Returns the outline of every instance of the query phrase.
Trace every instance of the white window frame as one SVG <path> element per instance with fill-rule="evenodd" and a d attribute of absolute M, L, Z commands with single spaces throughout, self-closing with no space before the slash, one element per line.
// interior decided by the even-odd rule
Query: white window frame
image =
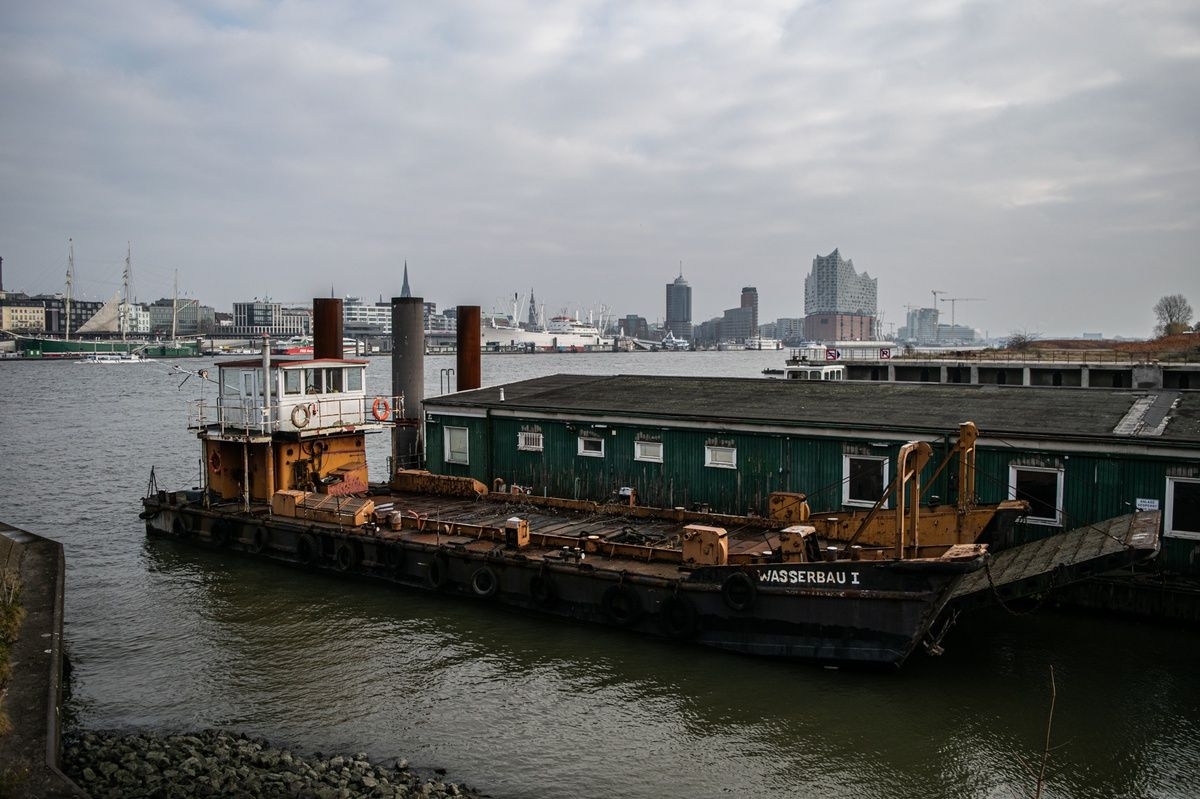
<path fill-rule="evenodd" d="M 663 463 L 663 442 L 659 441 L 654 441 L 634 440 L 634 460 L 639 461 L 659 463 Z"/>
<path fill-rule="evenodd" d="M 714 468 L 733 469 L 737 468 L 737 447 L 710 445 L 705 445 L 705 467 Z M 719 456 L 725 453 L 729 455 L 728 459 Z"/>
<path fill-rule="evenodd" d="M 850 465 L 852 460 L 864 460 L 882 463 L 882 481 L 881 492 L 886 491 L 890 483 L 890 458 L 885 455 L 855 454 L 843 454 L 842 483 L 842 504 L 846 506 L 873 508 L 880 498 L 866 499 L 851 499 L 850 494 Z M 880 509 L 887 509 L 890 505 L 890 496 L 883 501 Z"/>
<path fill-rule="evenodd" d="M 577 438 L 578 455 L 584 457 L 590 457 L 603 458 L 605 455 L 605 439 L 597 436 L 581 436 Z M 589 444 L 593 445 L 598 444 L 600 450 L 590 449 L 585 449 Z"/>
<path fill-rule="evenodd" d="M 1052 467 L 1034 466 L 1019 464 L 1009 464 L 1008 499 L 1024 499 L 1017 496 L 1017 472 L 1022 471 L 1029 472 L 1052 473 L 1057 475 L 1056 486 L 1056 495 L 1054 507 L 1055 514 L 1053 518 L 1030 515 L 1024 518 L 1027 523 L 1048 526 L 1062 526 L 1062 513 L 1064 493 L 1064 469 L 1060 467 Z"/>
<path fill-rule="evenodd" d="M 445 426 L 443 430 L 444 454 L 444 462 L 449 463 L 467 465 L 470 463 L 469 449 L 469 429 L 465 427 L 453 426 Z M 454 432 L 461 432 L 464 438 L 465 447 L 460 456 L 456 456 L 451 443 Z"/>
<path fill-rule="evenodd" d="M 1180 483 L 1193 484 L 1200 483 L 1200 479 L 1181 477 L 1167 477 L 1166 489 L 1165 514 L 1163 522 L 1163 536 L 1181 539 L 1200 540 L 1200 532 L 1185 530 L 1173 530 L 1174 522 L 1175 486 Z"/>
<path fill-rule="evenodd" d="M 544 437 L 542 432 L 526 431 L 518 431 L 517 449 L 521 451 L 536 452 L 540 452 L 544 451 Z"/>

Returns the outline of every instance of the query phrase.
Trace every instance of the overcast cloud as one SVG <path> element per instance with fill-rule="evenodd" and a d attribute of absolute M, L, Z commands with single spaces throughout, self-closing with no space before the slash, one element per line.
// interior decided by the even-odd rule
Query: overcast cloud
<path fill-rule="evenodd" d="M 176 268 L 181 292 L 225 311 L 239 299 L 397 295 L 406 259 L 414 292 L 440 304 L 496 306 L 532 287 L 549 311 L 598 307 L 660 319 L 666 286 L 681 268 L 692 286 L 696 322 L 736 306 L 742 285 L 758 286 L 761 320 L 803 315 L 803 279 L 814 256 L 836 248 L 876 279 L 886 324 L 902 325 L 905 304 L 930 305 L 932 289 L 983 300 L 957 303 L 956 319 L 991 333 L 1146 335 L 1154 325 L 1152 305 L 1163 294 L 1182 292 L 1200 310 L 1200 5 L 1194 2 L 757 2 L 742 10 L 727 2 L 226 2 L 8 3 L 0 10 L 0 251 L 7 290 L 63 291 L 68 237 L 74 238 L 78 292 L 103 300 L 118 287 L 127 242 L 132 242 L 135 288 L 143 301 L 169 295 Z"/>

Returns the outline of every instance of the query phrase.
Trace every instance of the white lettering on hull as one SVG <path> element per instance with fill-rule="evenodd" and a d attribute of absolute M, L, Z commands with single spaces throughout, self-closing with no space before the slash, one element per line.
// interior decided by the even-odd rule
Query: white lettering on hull
<path fill-rule="evenodd" d="M 854 586 L 860 585 L 860 573 L 856 571 L 847 572 L 843 571 L 828 571 L 812 569 L 783 568 L 763 569 L 758 572 L 759 582 L 765 584 L 827 586 L 831 587 Z"/>

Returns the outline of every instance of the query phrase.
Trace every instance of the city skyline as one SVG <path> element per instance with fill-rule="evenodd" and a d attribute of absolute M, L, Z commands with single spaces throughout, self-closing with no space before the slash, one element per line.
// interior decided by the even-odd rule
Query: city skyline
<path fill-rule="evenodd" d="M 1155 300 L 1170 293 L 1200 298 L 1200 189 L 1195 98 L 1200 80 L 1200 21 L 1190 3 L 947 3 L 892 5 L 793 4 L 737 9 L 717 3 L 681 6 L 587 2 L 544 5 L 355 6 L 132 4 L 116 15 L 83 4 L 17 4 L 0 19 L 4 196 L 0 232 L 6 289 L 61 292 L 68 238 L 76 242 L 78 290 L 98 300 L 115 290 L 128 243 L 132 243 L 136 291 L 144 301 L 170 295 L 176 268 L 182 294 L 222 306 L 253 295 L 300 302 L 318 295 L 398 296 L 406 259 L 415 293 L 445 305 L 496 307 L 532 286 L 549 310 L 600 308 L 661 318 L 662 286 L 681 265 L 693 290 L 693 322 L 719 317 L 743 284 L 758 286 L 763 321 L 803 313 L 803 277 L 813 257 L 839 247 L 877 282 L 884 329 L 904 323 L 906 306 L 935 306 L 995 337 L 1009 334 L 1143 336 L 1153 332 Z M 952 310 L 940 298 L 983 298 Z"/>

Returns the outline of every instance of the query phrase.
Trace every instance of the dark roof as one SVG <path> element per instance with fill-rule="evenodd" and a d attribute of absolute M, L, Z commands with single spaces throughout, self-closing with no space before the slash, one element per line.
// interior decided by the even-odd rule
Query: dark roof
<path fill-rule="evenodd" d="M 1045 436 L 1051 438 L 1094 438 L 1200 444 L 1200 393 L 1157 389 L 1093 389 L 852 381 L 836 382 L 794 381 L 742 378 L 640 376 L 636 375 L 596 376 L 562 374 L 427 399 L 427 408 L 485 407 L 586 415 L 625 415 L 716 422 L 739 422 L 894 431 L 954 431 L 962 421 L 974 421 L 984 435 Z"/>

